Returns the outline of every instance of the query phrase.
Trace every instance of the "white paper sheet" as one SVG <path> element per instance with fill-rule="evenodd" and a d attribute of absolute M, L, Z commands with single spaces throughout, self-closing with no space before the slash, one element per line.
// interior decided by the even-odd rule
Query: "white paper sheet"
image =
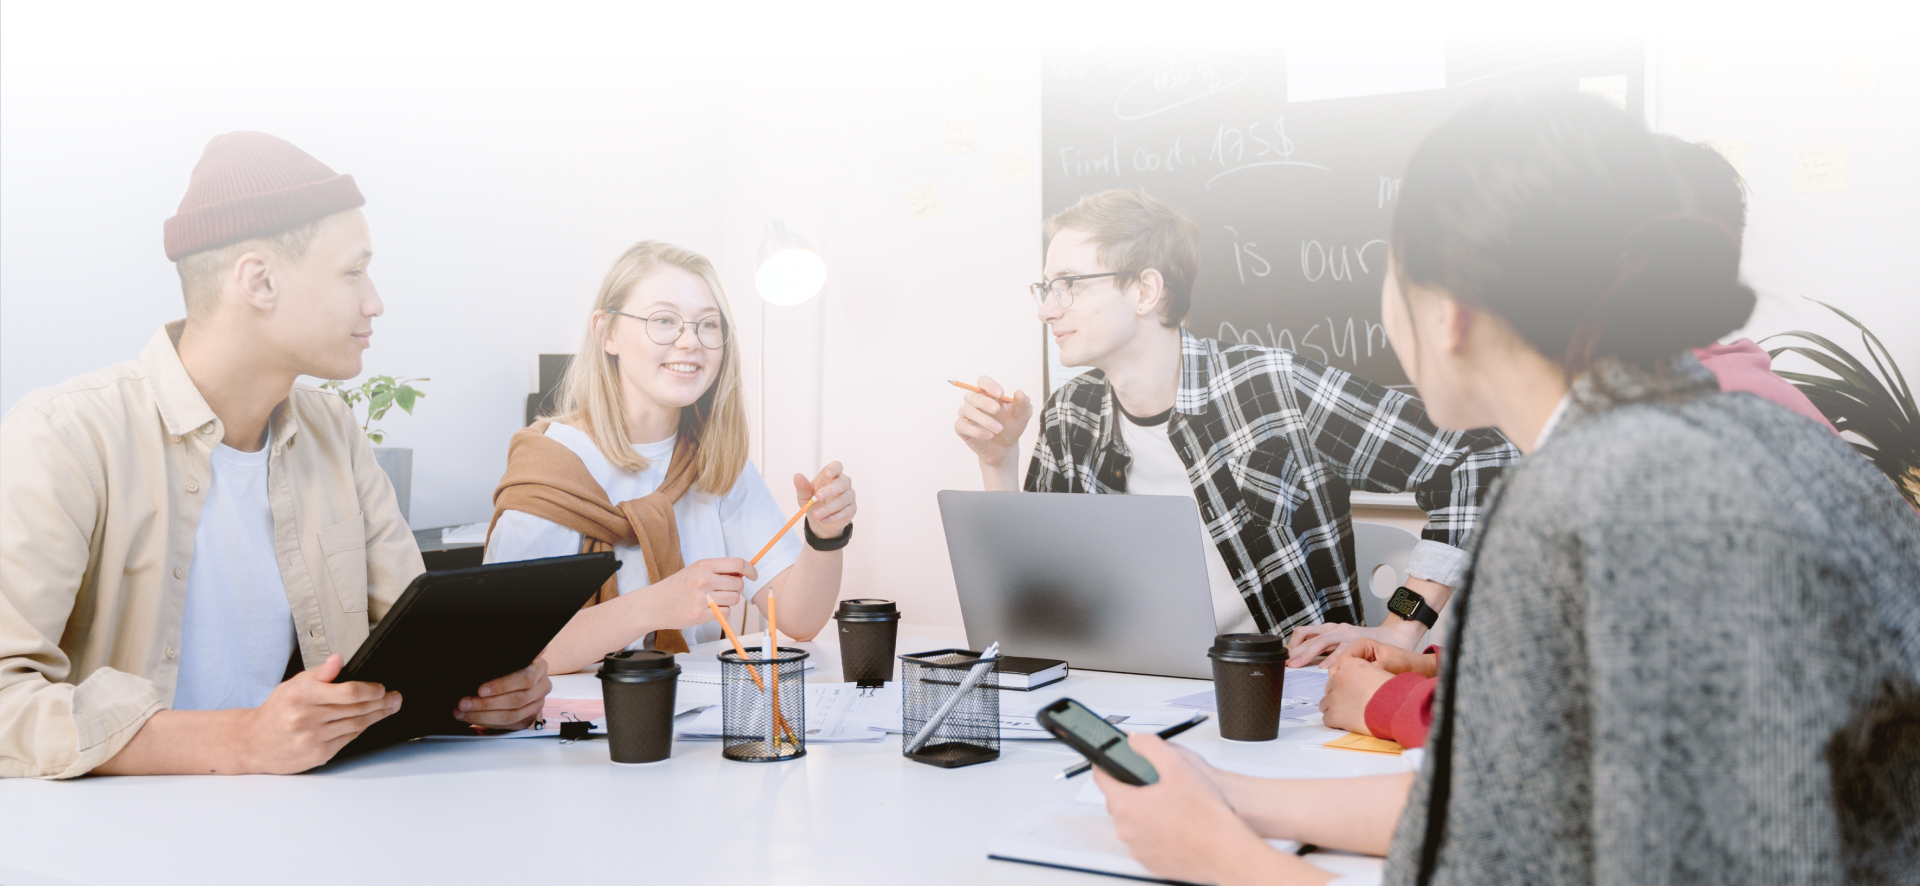
<path fill-rule="evenodd" d="M 484 543 L 490 525 L 487 521 L 456 526 L 446 527 L 442 530 L 442 543 L 447 544 L 476 545 Z"/>
<path fill-rule="evenodd" d="M 1326 670 L 1316 667 L 1287 669 L 1283 689 L 1281 719 L 1299 722 L 1309 720 L 1319 714 L 1318 705 L 1324 696 L 1327 678 Z M 1164 704 L 1218 714 L 1216 698 L 1212 688 L 1198 693 L 1167 700 Z"/>
<path fill-rule="evenodd" d="M 890 721 L 898 723 L 900 701 L 897 685 L 890 683 L 881 688 L 864 691 L 852 683 L 814 684 L 806 686 L 806 742 L 877 742 L 884 739 L 884 733 L 869 727 Z M 677 738 L 692 740 L 719 740 L 723 737 L 724 706 L 713 705 L 677 729 Z"/>

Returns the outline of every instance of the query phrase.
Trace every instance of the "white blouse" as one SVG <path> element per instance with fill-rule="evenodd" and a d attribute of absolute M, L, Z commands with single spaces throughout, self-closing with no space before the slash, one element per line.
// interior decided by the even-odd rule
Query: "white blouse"
<path fill-rule="evenodd" d="M 673 505 L 684 563 L 722 557 L 750 558 L 788 519 L 750 460 L 726 496 L 716 496 L 694 488 Z M 650 463 L 644 471 L 628 471 L 609 462 L 584 431 L 556 422 L 549 425 L 545 435 L 574 451 L 614 504 L 651 494 L 664 480 L 677 438 L 633 446 Z M 583 535 L 548 520 L 511 509 L 501 515 L 488 542 L 484 562 L 493 563 L 578 554 Z M 782 538 L 755 567 L 760 579 L 746 582 L 744 597 L 750 601 L 765 583 L 795 563 L 803 544 L 798 526 Z M 614 552 L 621 564 L 616 580 L 622 596 L 650 584 L 644 558 L 636 543 L 615 545 Z M 721 639 L 724 635 L 717 622 L 709 621 L 682 632 L 689 645 Z M 642 649 L 651 642 L 650 634 L 629 646 Z"/>

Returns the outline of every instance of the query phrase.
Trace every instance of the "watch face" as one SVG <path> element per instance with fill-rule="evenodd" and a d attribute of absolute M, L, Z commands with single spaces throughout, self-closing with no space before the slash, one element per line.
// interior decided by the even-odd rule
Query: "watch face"
<path fill-rule="evenodd" d="M 1389 611 L 1405 619 L 1412 619 L 1421 601 L 1407 587 L 1399 587 L 1386 605 Z"/>

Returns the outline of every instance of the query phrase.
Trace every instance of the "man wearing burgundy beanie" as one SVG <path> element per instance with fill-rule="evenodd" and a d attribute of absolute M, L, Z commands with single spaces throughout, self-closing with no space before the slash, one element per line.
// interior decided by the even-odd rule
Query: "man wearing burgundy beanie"
<path fill-rule="evenodd" d="M 424 564 L 388 482 L 350 410 L 332 393 L 295 382 L 301 375 L 340 380 L 357 376 L 382 304 L 366 269 L 373 253 L 357 185 L 283 139 L 242 131 L 210 140 L 175 216 L 164 222 L 164 248 L 179 272 L 188 316 L 157 331 L 140 357 L 27 395 L 0 425 L 0 776 L 69 777 L 85 774 L 299 772 L 323 763 L 366 727 L 397 710 L 403 699 L 375 684 L 330 682 Z M 543 661 L 479 688 L 453 715 L 477 726 L 515 728 L 532 722 L 550 686 Z"/>

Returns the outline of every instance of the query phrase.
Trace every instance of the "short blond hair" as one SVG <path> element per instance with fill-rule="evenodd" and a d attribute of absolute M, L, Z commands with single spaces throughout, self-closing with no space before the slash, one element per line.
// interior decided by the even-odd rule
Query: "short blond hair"
<path fill-rule="evenodd" d="M 310 221 L 282 231 L 185 255 L 176 261 L 176 270 L 180 279 L 188 316 L 198 318 L 209 317 L 218 306 L 221 277 L 235 265 L 240 257 L 250 251 L 270 251 L 296 263 L 304 258 L 324 219 Z"/>
<path fill-rule="evenodd" d="M 581 348 L 569 366 L 557 393 L 555 413 L 545 417 L 584 429 L 608 461 L 630 471 L 644 470 L 650 463 L 635 451 L 625 423 L 624 396 L 619 377 L 618 358 L 605 352 L 605 344 L 616 316 L 609 312 L 622 308 L 636 285 L 649 274 L 665 266 L 678 267 L 701 278 L 711 290 L 729 334 L 713 384 L 694 404 L 681 410 L 678 432 L 697 441 L 698 489 L 714 495 L 726 495 L 744 469 L 750 445 L 741 370 L 729 301 L 712 262 L 694 251 L 658 241 L 642 241 L 624 251 L 603 279 Z"/>
<path fill-rule="evenodd" d="M 1062 230 L 1085 231 L 1096 246 L 1099 260 L 1109 270 L 1118 273 L 1118 284 L 1127 286 L 1150 268 L 1158 271 L 1163 281 L 1165 296 L 1161 322 L 1168 327 L 1179 327 L 1190 310 L 1193 285 L 1199 265 L 1199 235 L 1197 226 L 1187 214 L 1138 190 L 1113 189 L 1087 195 L 1045 222 L 1043 251 Z"/>

